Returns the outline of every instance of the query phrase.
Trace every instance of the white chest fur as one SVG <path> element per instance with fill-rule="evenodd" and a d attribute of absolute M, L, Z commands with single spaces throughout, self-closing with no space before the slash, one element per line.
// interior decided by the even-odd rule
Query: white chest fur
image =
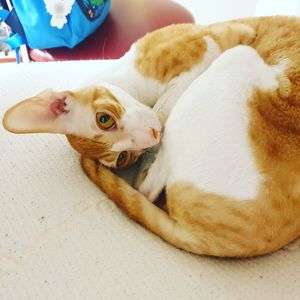
<path fill-rule="evenodd" d="M 254 49 L 244 46 L 239 46 L 225 52 L 212 64 L 210 68 L 192 83 L 176 104 L 166 124 L 163 143 L 164 147 L 164 158 L 168 160 L 169 174 L 167 185 L 180 181 L 191 182 L 202 190 L 236 198 L 242 200 L 250 199 L 256 196 L 258 186 L 261 180 L 261 176 L 257 170 L 248 135 L 249 114 L 247 104 L 255 87 L 265 90 L 273 90 L 277 88 L 276 69 L 265 64 Z"/>

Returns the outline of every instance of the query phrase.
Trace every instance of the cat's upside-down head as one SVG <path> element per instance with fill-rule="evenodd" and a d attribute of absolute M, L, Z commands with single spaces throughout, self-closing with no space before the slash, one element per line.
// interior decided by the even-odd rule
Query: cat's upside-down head
<path fill-rule="evenodd" d="M 11 107 L 5 114 L 3 120 L 3 125 L 8 131 L 16 133 L 52 133 L 65 134 L 73 148 L 84 156 L 99 160 L 108 167 L 121 167 L 133 163 L 143 151 L 143 149 L 153 146 L 159 142 L 161 134 L 161 124 L 156 114 L 148 107 L 142 104 L 118 87 L 108 84 L 86 88 L 73 92 L 69 91 L 57 92 L 47 90 L 31 98 L 25 100 Z"/>

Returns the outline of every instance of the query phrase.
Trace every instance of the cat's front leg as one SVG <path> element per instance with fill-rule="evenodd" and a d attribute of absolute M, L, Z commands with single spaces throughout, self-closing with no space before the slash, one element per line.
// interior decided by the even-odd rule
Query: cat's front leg
<path fill-rule="evenodd" d="M 147 175 L 145 179 L 138 188 L 141 193 L 144 194 L 149 201 L 154 202 L 158 197 L 166 185 L 167 179 L 168 170 L 164 155 L 163 147 L 161 145 L 161 147 L 157 155 L 155 160 L 149 169 Z"/>

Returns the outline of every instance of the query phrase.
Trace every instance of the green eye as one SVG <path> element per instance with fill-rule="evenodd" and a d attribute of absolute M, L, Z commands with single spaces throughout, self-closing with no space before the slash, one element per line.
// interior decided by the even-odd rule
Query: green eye
<path fill-rule="evenodd" d="M 119 168 L 124 166 L 127 161 L 128 154 L 127 151 L 124 151 L 120 153 L 117 160 L 117 167 Z"/>
<path fill-rule="evenodd" d="M 106 113 L 104 113 L 98 112 L 96 115 L 96 119 L 98 126 L 102 129 L 106 130 L 114 127 L 116 124 L 114 120 L 111 116 Z"/>

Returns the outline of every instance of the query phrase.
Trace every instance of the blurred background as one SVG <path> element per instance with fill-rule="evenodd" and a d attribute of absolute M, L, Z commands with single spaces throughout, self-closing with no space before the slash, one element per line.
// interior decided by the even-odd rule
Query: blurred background
<path fill-rule="evenodd" d="M 300 16 L 300 0 L 174 0 L 178 3 L 190 10 L 194 16 L 197 23 L 202 24 L 206 24 L 228 20 L 236 18 L 239 18 L 251 16 L 278 15 L 295 15 Z"/>
<path fill-rule="evenodd" d="M 112 4 L 110 12 L 111 17 L 95 32 L 83 42 L 72 50 L 60 48 L 52 49 L 52 46 L 32 46 L 28 57 L 25 45 L 20 46 L 23 60 L 29 62 L 29 57 L 35 61 L 53 61 L 87 59 L 97 59 L 118 58 L 124 54 L 135 40 L 148 32 L 161 27 L 176 23 L 192 21 L 191 13 L 194 17 L 196 23 L 204 25 L 239 18 L 255 16 L 278 15 L 289 15 L 300 16 L 300 0 L 172 0 L 112 0 Z M 0 21 L 0 62 L 6 62 L 15 61 L 15 52 L 12 52 L 6 44 L 1 42 L 6 39 L 9 32 L 8 28 Z M 17 0 L 14 5 L 21 5 L 20 2 L 31 3 L 36 7 L 37 3 L 43 2 L 43 0 Z M 173 4 L 175 2 L 186 8 L 190 13 L 189 13 Z M 52 41 L 54 37 L 38 40 Z M 0 8 L 2 3 L 9 2 L 8 0 L 0 0 Z M 58 3 L 64 0 L 52 0 Z M 43 32 L 47 32 L 47 28 L 43 27 L 45 31 Z M 64 45 L 59 45 L 55 47 L 66 46 Z M 33 28 L 28 32 L 32 33 Z M 45 20 L 41 18 L 39 21 Z M 79 24 L 75 22 L 72 24 Z"/>

